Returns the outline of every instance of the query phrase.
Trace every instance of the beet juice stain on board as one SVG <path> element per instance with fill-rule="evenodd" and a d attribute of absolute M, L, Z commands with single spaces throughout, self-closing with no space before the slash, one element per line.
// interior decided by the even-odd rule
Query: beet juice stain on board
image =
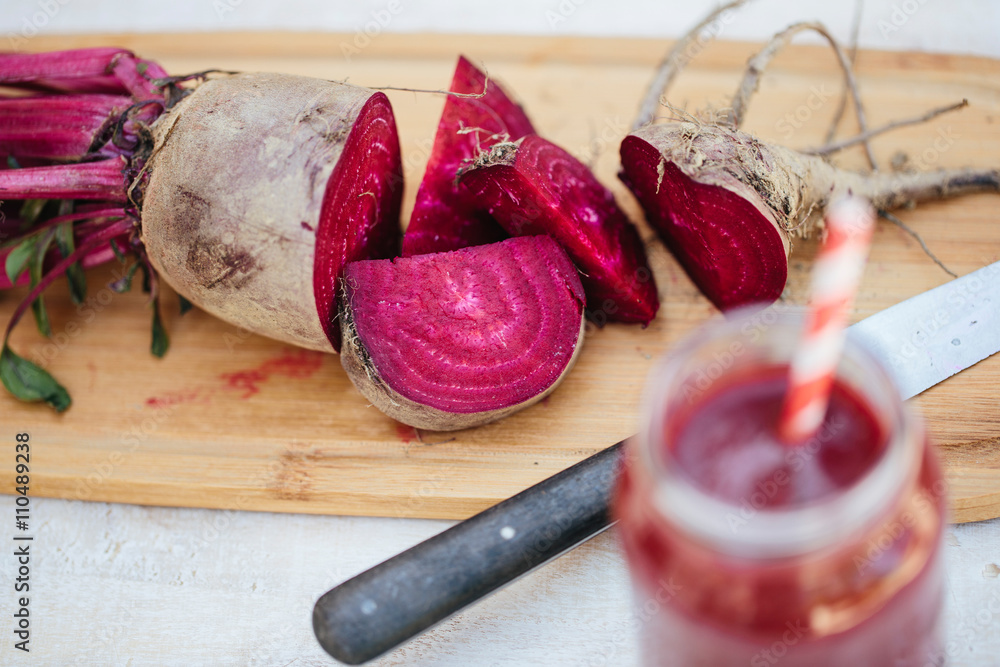
<path fill-rule="evenodd" d="M 615 508 L 639 606 L 655 599 L 657 611 L 640 628 L 646 665 L 763 665 L 883 667 L 939 665 L 943 572 L 940 553 L 945 503 L 943 478 L 918 419 L 906 409 L 885 372 L 861 347 L 849 343 L 840 363 L 827 417 L 814 437 L 794 448 L 782 443 L 775 432 L 787 381 L 788 351 L 795 347 L 796 321 L 784 317 L 756 342 L 740 335 L 742 321 L 739 316 L 711 324 L 677 348 L 653 376 L 646 398 L 647 423 L 633 442 L 616 495 Z M 697 382 L 708 366 L 736 341 L 743 346 L 730 367 L 709 383 Z"/>

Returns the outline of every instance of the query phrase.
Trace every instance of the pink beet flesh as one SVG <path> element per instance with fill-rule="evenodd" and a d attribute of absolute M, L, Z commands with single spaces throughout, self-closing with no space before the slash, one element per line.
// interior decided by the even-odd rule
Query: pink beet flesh
<path fill-rule="evenodd" d="M 637 197 L 645 212 L 648 221 L 658 232 L 668 248 L 703 294 L 721 311 L 752 303 L 771 303 L 780 296 L 787 279 L 787 259 L 780 234 L 773 223 L 767 219 L 747 200 L 723 187 L 695 182 L 671 162 L 664 162 L 662 178 L 658 170 L 663 158 L 658 149 L 640 137 L 628 136 L 621 145 L 623 179 Z"/>
<path fill-rule="evenodd" d="M 326 187 L 317 233 L 313 275 L 314 296 L 320 320 L 335 350 L 340 351 L 341 336 L 339 324 L 334 321 L 337 313 L 337 288 L 343 267 L 354 260 L 392 257 L 398 253 L 400 240 L 399 217 L 403 185 L 400 149 L 395 121 L 389 101 L 383 93 L 375 93 L 364 105 L 346 141 L 343 151 Z"/>
<path fill-rule="evenodd" d="M 513 164 L 500 164 L 472 169 L 463 175 L 462 182 L 511 235 L 549 234 L 564 247 L 580 270 L 587 296 L 588 316 L 599 324 L 609 321 L 647 324 L 655 317 L 659 304 L 657 290 L 643 245 L 636 229 L 617 205 L 611 192 L 596 179 L 587 167 L 561 148 L 534 134 L 524 138 L 517 150 Z"/>
<path fill-rule="evenodd" d="M 466 94 L 479 94 L 486 90 L 483 97 L 447 97 L 425 174 L 417 193 L 415 205 L 403 241 L 403 255 L 407 256 L 452 250 L 499 241 L 508 235 L 469 195 L 456 185 L 456 174 L 466 163 L 501 140 L 515 140 L 535 131 L 521 108 L 509 99 L 500 87 L 465 58 L 460 56 L 449 91 Z M 460 132 L 471 128 L 479 128 L 466 133 Z"/>
<path fill-rule="evenodd" d="M 354 262 L 345 268 L 345 285 L 358 336 L 384 383 L 407 399 L 444 411 L 467 414 L 507 408 L 531 399 L 553 385 L 569 364 L 579 339 L 584 297 L 577 271 L 563 250 L 547 236 L 521 238 L 450 252 L 391 260 Z"/>

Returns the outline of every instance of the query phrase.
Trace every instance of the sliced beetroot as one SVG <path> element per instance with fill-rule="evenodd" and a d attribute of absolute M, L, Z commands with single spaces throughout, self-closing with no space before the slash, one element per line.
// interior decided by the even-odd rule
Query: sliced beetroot
<path fill-rule="evenodd" d="M 142 189 L 142 241 L 150 261 L 161 277 L 192 303 L 225 320 L 262 335 L 316 350 L 334 351 L 339 343 L 330 318 L 335 311 L 336 279 L 346 260 L 394 254 L 399 242 L 398 212 L 402 182 L 397 135 L 388 102 L 383 93 L 342 83 L 282 74 L 246 73 L 203 82 L 160 118 L 153 128 L 155 145 L 148 163 L 148 181 Z M 316 286 L 319 279 L 327 281 L 328 287 Z"/>
<path fill-rule="evenodd" d="M 394 419 L 419 428 L 450 430 L 474 426 L 498 419 L 534 403 L 552 391 L 574 362 L 582 343 L 584 296 L 577 270 L 561 247 L 546 236 L 518 238 L 456 251 L 389 260 L 353 262 L 345 268 L 341 318 L 344 344 L 340 360 L 356 386 L 373 404 Z"/>
<path fill-rule="evenodd" d="M 1000 169 L 948 169 L 921 171 L 861 173 L 840 169 L 821 156 L 805 154 L 774 144 L 768 144 L 741 130 L 704 123 L 673 122 L 643 127 L 626 137 L 621 148 L 623 179 L 641 203 L 649 221 L 694 282 L 711 302 L 724 311 L 742 305 L 773 302 L 782 293 L 787 275 L 787 259 L 793 235 L 805 235 L 816 229 L 830 200 L 848 193 L 868 199 L 877 210 L 886 211 L 924 201 L 981 192 L 1000 192 Z"/>
<path fill-rule="evenodd" d="M 457 186 L 456 176 L 461 168 L 500 141 L 511 141 L 535 132 L 521 107 L 509 99 L 501 87 L 461 55 L 450 87 L 451 92 L 473 95 L 485 93 L 482 97 L 465 97 L 447 96 L 424 177 L 417 192 L 415 205 L 403 241 L 403 255 L 408 256 L 452 250 L 499 241 L 508 235 L 467 192 Z"/>
<path fill-rule="evenodd" d="M 402 168 L 397 130 L 390 103 L 384 93 L 375 93 L 362 107 L 351 129 L 338 162 L 327 184 L 317 230 L 313 277 L 313 290 L 320 321 L 335 350 L 339 352 L 341 345 L 339 324 L 335 321 L 338 278 L 347 263 L 361 259 L 377 259 L 397 256 L 400 248 L 399 216 L 403 186 Z"/>
<path fill-rule="evenodd" d="M 566 250 L 580 270 L 587 296 L 588 316 L 599 324 L 609 321 L 647 324 L 655 317 L 659 304 L 655 282 L 638 231 L 617 205 L 611 192 L 600 183 L 586 166 L 563 149 L 534 134 L 515 142 L 496 145 L 489 154 L 481 156 L 474 167 L 462 173 L 461 182 L 513 236 L 540 234 L 549 234 Z"/>
<path fill-rule="evenodd" d="M 786 283 L 788 244 L 787 233 L 781 229 L 757 193 L 732 179 L 727 182 L 699 182 L 686 175 L 674 162 L 666 160 L 660 150 L 644 138 L 634 134 L 625 138 L 621 146 L 622 178 L 638 199 L 650 224 L 659 234 L 667 247 L 697 287 L 720 311 L 755 302 L 771 303 L 779 297 Z"/>

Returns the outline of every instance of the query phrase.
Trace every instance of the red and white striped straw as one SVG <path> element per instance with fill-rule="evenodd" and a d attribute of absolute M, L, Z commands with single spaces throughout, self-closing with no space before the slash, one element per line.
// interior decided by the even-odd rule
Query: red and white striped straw
<path fill-rule="evenodd" d="M 848 196 L 837 201 L 827 208 L 826 217 L 827 237 L 813 268 L 810 304 L 799 343 L 791 362 L 789 384 L 778 425 L 778 434 L 782 441 L 791 445 L 799 444 L 814 434 L 821 425 L 826 413 L 836 368 L 843 346 L 847 319 L 867 258 L 875 221 L 874 211 L 868 201 Z"/>

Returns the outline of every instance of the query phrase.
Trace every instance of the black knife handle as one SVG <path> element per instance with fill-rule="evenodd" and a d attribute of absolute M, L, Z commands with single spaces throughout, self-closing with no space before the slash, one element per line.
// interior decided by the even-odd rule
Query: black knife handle
<path fill-rule="evenodd" d="M 321 646 L 340 662 L 357 665 L 381 655 L 488 594 L 596 534 L 610 524 L 609 501 L 618 467 L 622 442 L 617 444 L 466 520 L 331 589 L 318 600 L 313 611 L 313 628 Z"/>

